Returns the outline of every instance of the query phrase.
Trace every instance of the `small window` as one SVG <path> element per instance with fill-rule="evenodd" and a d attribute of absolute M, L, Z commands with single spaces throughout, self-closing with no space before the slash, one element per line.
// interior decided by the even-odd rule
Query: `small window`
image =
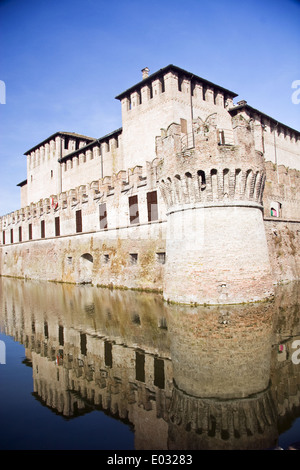
<path fill-rule="evenodd" d="M 19 242 L 22 242 L 22 228 L 23 227 L 19 226 Z"/>
<path fill-rule="evenodd" d="M 45 222 L 43 219 L 41 222 L 41 238 L 45 238 Z"/>
<path fill-rule="evenodd" d="M 157 259 L 158 263 L 163 264 L 165 264 L 166 260 L 166 253 L 164 252 L 159 252 L 155 255 L 157 255 Z"/>
<path fill-rule="evenodd" d="M 100 227 L 100 229 L 107 229 L 107 212 L 106 203 L 102 203 L 104 204 L 100 204 L 99 209 Z"/>
<path fill-rule="evenodd" d="M 52 179 L 53 177 L 53 171 L 52 169 L 50 173 L 51 177 Z"/>
<path fill-rule="evenodd" d="M 104 262 L 104 264 L 108 264 L 110 259 L 109 254 L 104 254 L 103 258 Z"/>
<path fill-rule="evenodd" d="M 2 234 L 2 242 L 4 246 L 5 244 L 5 231 L 3 231 Z"/>
<path fill-rule="evenodd" d="M 81 210 L 77 210 L 76 213 L 76 233 L 82 232 L 82 214 Z"/>
<path fill-rule="evenodd" d="M 129 208 L 130 224 L 135 224 L 139 223 L 139 219 L 138 200 L 138 196 L 136 195 L 134 196 L 129 197 Z"/>
<path fill-rule="evenodd" d="M 219 145 L 224 145 L 225 143 L 225 137 L 224 130 L 219 130 L 218 133 L 218 137 Z"/>
<path fill-rule="evenodd" d="M 167 321 L 165 317 L 161 317 L 159 321 L 159 328 L 163 330 L 168 330 L 167 323 Z"/>
<path fill-rule="evenodd" d="M 137 325 L 141 325 L 141 321 L 140 316 L 138 313 L 134 313 L 132 316 L 132 322 Z"/>
<path fill-rule="evenodd" d="M 67 263 L 68 265 L 72 265 L 73 260 L 71 256 L 68 256 L 67 259 Z"/>
<path fill-rule="evenodd" d="M 138 258 L 138 254 L 136 253 L 131 253 L 130 256 L 130 264 L 133 265 L 137 265 Z"/>
<path fill-rule="evenodd" d="M 184 77 L 180 76 L 178 78 L 178 91 L 182 92 L 180 91 L 182 91 L 183 78 Z"/>
<path fill-rule="evenodd" d="M 281 217 L 282 204 L 278 202 L 274 202 L 274 200 L 271 204 L 271 210 L 270 208 L 271 217 Z"/>
<path fill-rule="evenodd" d="M 12 245 L 13 242 L 13 229 L 11 229 L 10 234 L 10 241 Z"/>

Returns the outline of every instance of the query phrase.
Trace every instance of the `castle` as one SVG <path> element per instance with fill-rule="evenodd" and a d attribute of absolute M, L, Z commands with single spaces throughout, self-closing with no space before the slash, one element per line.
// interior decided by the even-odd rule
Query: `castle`
<path fill-rule="evenodd" d="M 19 183 L 21 194 L 21 209 L 0 218 L 2 236 L 0 254 L 1 275 L 73 283 L 90 283 L 94 285 L 158 291 L 167 301 L 191 304 L 223 304 L 258 301 L 272 296 L 274 284 L 300 279 L 299 243 L 300 239 L 300 133 L 248 105 L 246 101 L 232 102 L 238 94 L 171 64 L 150 75 L 148 67 L 142 70 L 142 80 L 116 97 L 121 103 L 122 127 L 98 139 L 70 132 L 57 132 L 27 151 L 27 179 Z"/>

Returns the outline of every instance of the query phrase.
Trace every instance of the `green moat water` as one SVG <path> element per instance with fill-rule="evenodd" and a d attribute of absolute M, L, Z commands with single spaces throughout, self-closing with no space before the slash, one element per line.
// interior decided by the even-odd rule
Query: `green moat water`
<path fill-rule="evenodd" d="M 280 446 L 285 449 L 300 439 L 300 283 L 277 287 L 273 302 L 236 306 L 202 307 L 191 308 L 166 304 L 158 294 L 112 290 L 87 286 L 68 285 L 0 278 L 0 449 L 72 449 L 139 450 L 266 449 Z"/>

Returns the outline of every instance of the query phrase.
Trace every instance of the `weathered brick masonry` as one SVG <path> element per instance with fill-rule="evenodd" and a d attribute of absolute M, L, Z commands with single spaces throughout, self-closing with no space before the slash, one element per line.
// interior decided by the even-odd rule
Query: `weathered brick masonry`
<path fill-rule="evenodd" d="M 233 303 L 260 300 L 272 295 L 274 283 L 299 279 L 299 240 L 300 232 L 299 177 L 300 133 L 249 106 L 244 100 L 234 104 L 235 93 L 171 65 L 149 76 L 146 68 L 143 72 L 143 80 L 119 95 L 122 111 L 122 128 L 98 139 L 67 132 L 58 132 L 27 151 L 27 179 L 21 183 L 21 209 L 0 218 L 0 228 L 2 233 L 0 259 L 2 275 L 76 283 L 85 283 L 161 291 L 166 300 L 184 303 Z"/>

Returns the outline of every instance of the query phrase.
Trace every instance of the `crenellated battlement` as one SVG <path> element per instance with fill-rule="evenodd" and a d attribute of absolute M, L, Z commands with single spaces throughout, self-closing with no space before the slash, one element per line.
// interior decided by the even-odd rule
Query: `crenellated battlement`
<path fill-rule="evenodd" d="M 176 205 L 196 203 L 206 204 L 215 203 L 232 204 L 239 201 L 246 201 L 261 204 L 265 180 L 265 168 L 263 155 L 254 149 L 254 137 L 250 122 L 246 121 L 242 116 L 233 119 L 234 145 L 227 145 L 220 142 L 220 131 L 216 124 L 216 117 L 214 112 L 203 121 L 200 117 L 193 122 L 193 135 L 182 134 L 180 124 L 172 123 L 167 129 L 162 129 L 161 136 L 156 139 L 156 152 L 161 161 L 158 177 L 163 198 L 168 209 Z"/>
<path fill-rule="evenodd" d="M 111 204 L 113 199 L 115 205 L 119 205 L 119 199 L 122 194 L 134 193 L 145 190 L 156 189 L 157 171 L 158 159 L 154 159 L 153 162 L 147 162 L 147 165 L 143 167 L 138 165 L 125 171 L 121 170 L 109 176 L 103 177 L 88 183 L 57 194 L 53 194 L 46 198 L 42 199 L 35 203 L 32 203 L 20 209 L 6 215 L 0 217 L 0 230 L 4 231 L 8 229 L 14 230 L 16 228 L 25 224 L 41 219 L 51 220 L 55 217 L 69 213 L 69 217 L 76 210 L 83 208 L 86 213 L 92 212 L 98 210 L 99 204 L 108 202 Z M 9 243 L 7 239 L 6 243 Z"/>

